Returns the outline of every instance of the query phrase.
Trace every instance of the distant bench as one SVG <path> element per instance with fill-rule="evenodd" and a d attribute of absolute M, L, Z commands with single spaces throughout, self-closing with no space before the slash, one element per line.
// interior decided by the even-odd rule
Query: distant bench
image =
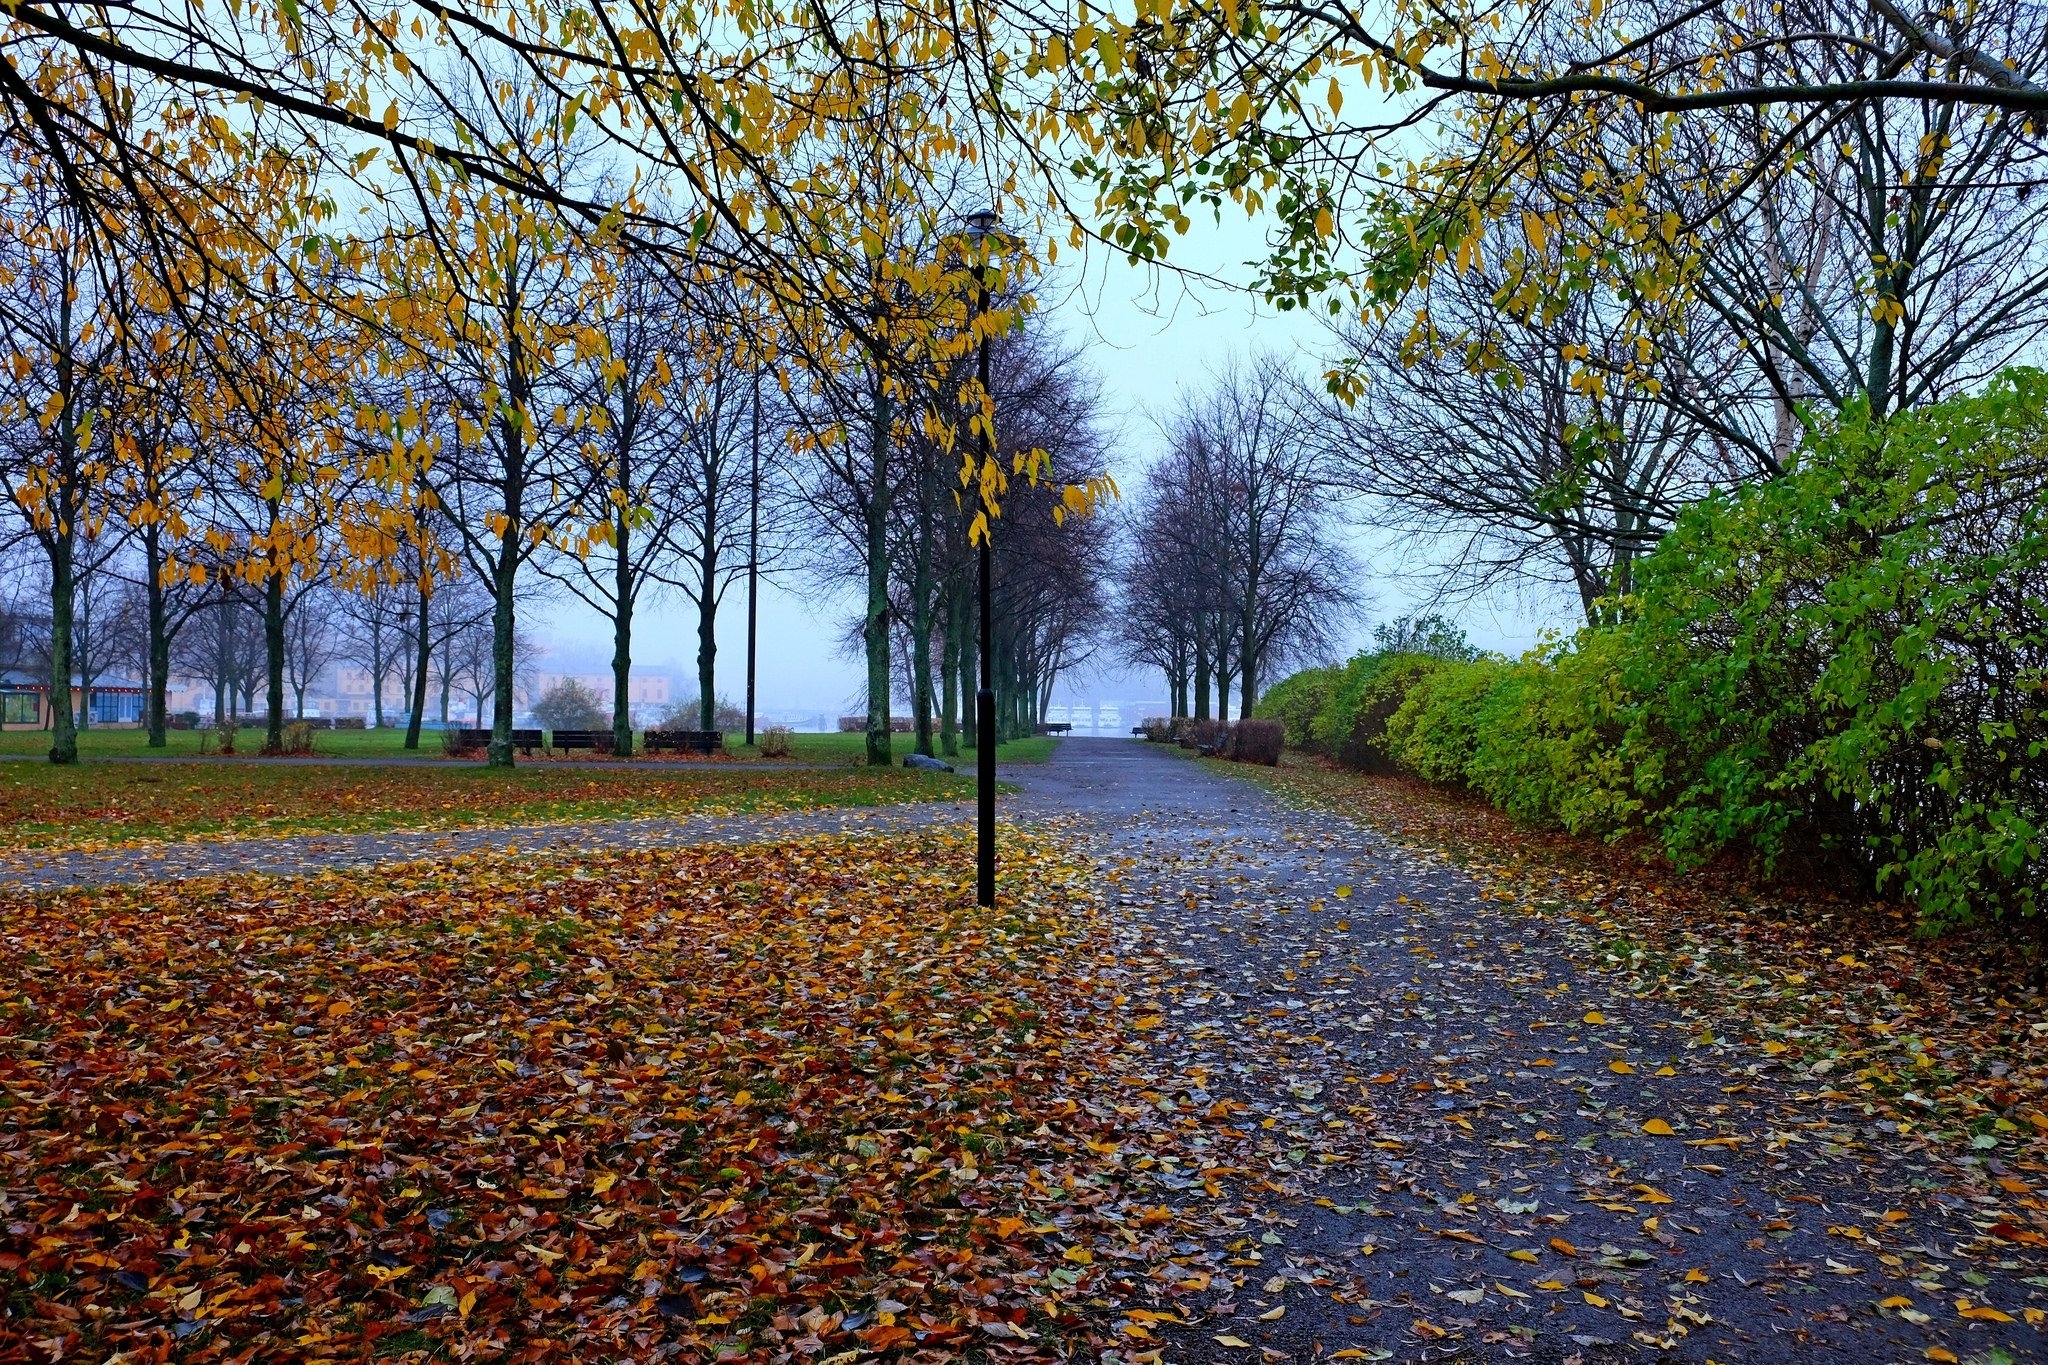
<path fill-rule="evenodd" d="M 528 757 L 532 757 L 535 749 L 543 746 L 542 730 L 536 729 L 526 729 L 516 728 L 511 731 L 512 746 Z M 462 729 L 457 732 L 457 749 L 464 751 L 488 748 L 493 734 L 489 729 Z"/>
<path fill-rule="evenodd" d="M 570 730 L 558 729 L 550 732 L 549 748 L 565 751 L 586 750 L 603 755 L 613 753 L 614 737 L 612 730 Z"/>
<path fill-rule="evenodd" d="M 706 755 L 724 753 L 724 735 L 722 731 L 674 730 L 659 730 L 651 729 L 645 732 L 643 739 L 643 751 L 650 754 L 665 752 L 691 752 Z"/>
<path fill-rule="evenodd" d="M 1072 729 L 1071 723 L 1050 723 L 1036 726 L 1037 732 L 1041 735 L 1064 735 L 1070 733 Z"/>

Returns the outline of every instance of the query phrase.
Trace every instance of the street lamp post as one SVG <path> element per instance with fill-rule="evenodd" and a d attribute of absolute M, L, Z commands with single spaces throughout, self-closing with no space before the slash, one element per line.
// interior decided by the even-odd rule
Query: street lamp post
<path fill-rule="evenodd" d="M 752 380 L 751 464 L 749 525 L 747 649 L 745 744 L 750 747 L 756 743 L 755 724 L 758 609 L 758 564 L 759 542 L 761 398 L 761 374 L 757 360 Z"/>
<path fill-rule="evenodd" d="M 976 698 L 977 750 L 977 901 L 986 908 L 995 906 L 995 795 L 996 705 L 992 667 L 992 524 L 984 519 L 984 531 L 978 547 L 979 687 Z M 999 215 L 990 208 L 966 215 L 969 236 L 980 249 L 977 324 L 986 318 L 990 301 L 987 248 L 999 225 Z M 978 376 L 982 394 L 990 395 L 990 342 L 985 332 L 979 341 Z M 983 467 L 995 457 L 987 412 L 979 426 L 979 453 Z"/>

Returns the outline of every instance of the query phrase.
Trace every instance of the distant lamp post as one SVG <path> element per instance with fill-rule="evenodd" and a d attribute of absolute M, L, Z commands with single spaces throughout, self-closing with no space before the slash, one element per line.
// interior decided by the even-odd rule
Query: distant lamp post
<path fill-rule="evenodd" d="M 992 669 L 992 526 L 986 522 L 978 548 L 979 684 L 976 699 L 977 749 L 977 901 L 983 907 L 995 906 L 995 792 L 996 706 Z M 1000 215 L 991 208 L 965 214 L 966 234 L 977 249 L 979 284 L 976 319 L 978 324 L 987 317 L 990 303 L 988 251 L 1000 228 Z M 990 342 L 985 332 L 979 342 L 978 376 L 982 394 L 990 395 Z M 983 468 L 994 458 L 989 420 L 979 423 L 979 452 Z"/>

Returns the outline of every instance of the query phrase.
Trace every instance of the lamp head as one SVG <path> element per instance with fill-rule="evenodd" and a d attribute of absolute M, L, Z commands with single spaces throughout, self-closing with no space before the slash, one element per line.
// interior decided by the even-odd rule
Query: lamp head
<path fill-rule="evenodd" d="M 969 236 L 975 243 L 980 243 L 996 233 L 1000 226 L 1000 214 L 992 208 L 984 208 L 962 215 Z"/>

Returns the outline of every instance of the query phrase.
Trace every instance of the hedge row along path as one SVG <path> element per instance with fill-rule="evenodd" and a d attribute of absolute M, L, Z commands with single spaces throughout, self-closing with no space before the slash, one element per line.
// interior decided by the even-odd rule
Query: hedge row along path
<path fill-rule="evenodd" d="M 0 1023 L 0 1182 L 9 1212 L 0 1260 L 13 1282 L 0 1328 L 31 1359 L 113 1347 L 168 1359 L 464 1355 L 804 1359 L 1094 1356 L 1119 1360 L 1979 1360 L 2039 1358 L 2048 1305 L 2038 1045 L 2017 1011 L 2007 1054 L 1942 1062 L 1997 1068 L 2003 1126 L 1968 1112 L 1960 1084 L 1874 1104 L 1751 1005 L 1788 977 L 1813 1020 L 1871 1009 L 1839 962 L 1812 981 L 1738 942 L 1652 963 L 1627 946 L 1627 914 L 1576 883 L 1460 865 L 1338 814 L 1286 805 L 1261 785 L 1149 745 L 1069 739 L 1046 766 L 1011 770 L 1010 911 L 989 919 L 970 908 L 957 806 L 872 813 L 858 832 L 769 845 L 702 842 L 786 837 L 798 819 L 564 827 L 538 858 L 492 852 L 378 872 L 320 870 L 335 859 L 418 853 L 343 840 L 287 840 L 304 880 L 258 877 L 7 898 L 0 978 L 14 984 Z M 1925 1009 L 1912 1024 L 1928 1054 L 1957 1050 Z M 599 859 L 552 856 L 608 839 Z"/>

